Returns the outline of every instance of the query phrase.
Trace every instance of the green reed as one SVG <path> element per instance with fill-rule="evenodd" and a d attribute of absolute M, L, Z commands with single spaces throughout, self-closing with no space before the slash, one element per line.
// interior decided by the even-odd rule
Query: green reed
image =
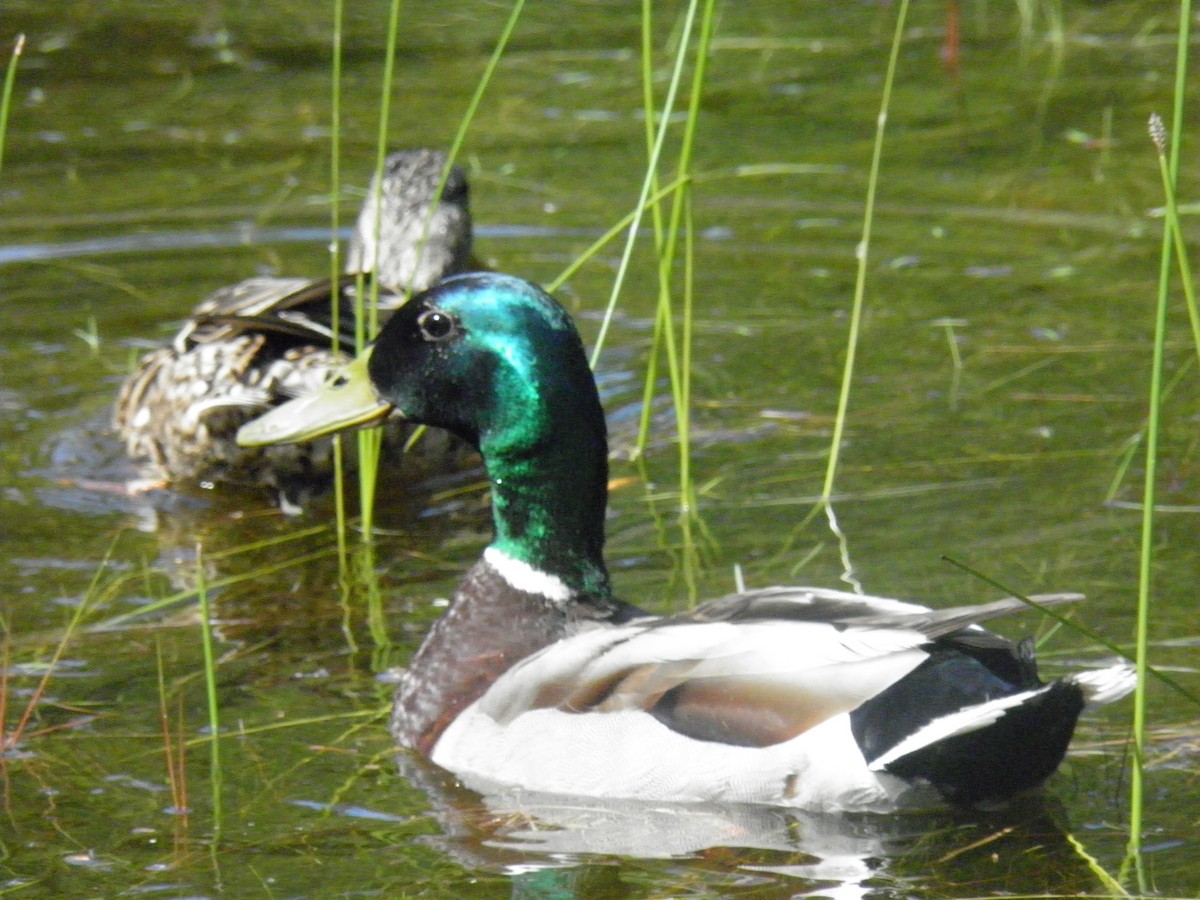
<path fill-rule="evenodd" d="M 641 41 L 642 84 L 647 161 L 639 195 L 632 212 L 621 221 L 628 222 L 625 243 L 589 362 L 594 368 L 602 351 L 628 271 L 644 213 L 650 209 L 657 262 L 658 294 L 653 337 L 644 383 L 643 410 L 636 453 L 640 456 L 646 444 L 659 356 L 665 353 L 675 412 L 680 471 L 679 517 L 684 555 L 683 573 L 691 598 L 695 597 L 695 541 L 691 527 L 697 514 L 690 465 L 690 392 L 693 301 L 693 247 L 690 237 L 690 200 L 691 161 L 698 129 L 700 99 L 703 93 L 707 59 L 715 24 L 715 2 L 706 0 L 701 13 L 699 0 L 692 0 L 683 11 L 671 74 L 661 108 L 656 105 L 653 90 L 653 17 L 649 0 L 642 4 Z M 690 94 L 672 187 L 661 191 L 658 173 L 687 62 L 698 19 L 700 25 L 694 53 Z M 680 335 L 675 335 L 672 281 L 681 226 L 687 233 L 684 243 L 684 295 Z M 667 221 L 654 198 L 672 196 L 672 205 Z M 566 279 L 565 273 L 553 282 L 555 287 Z"/>
<path fill-rule="evenodd" d="M 341 109 L 344 11 L 343 0 L 334 0 L 331 42 L 330 151 L 329 191 L 331 240 L 330 245 L 330 280 L 335 289 L 341 278 L 341 262 L 339 253 L 341 174 L 340 162 L 341 148 Z M 335 520 L 339 567 L 344 579 L 347 568 L 347 525 L 345 479 L 345 462 L 343 436 L 336 434 L 332 436 Z M 340 345 L 340 298 L 335 294 L 335 301 L 331 305 L 331 324 L 333 351 L 339 354 L 343 349 Z"/>
<path fill-rule="evenodd" d="M 4 760 L 4 754 L 25 738 L 52 730 L 29 731 L 30 724 L 63 657 L 67 647 L 81 629 L 87 615 L 103 602 L 102 579 L 109 569 L 117 539 L 114 538 L 92 576 L 81 600 L 76 604 L 66 625 L 59 633 L 49 660 L 45 664 L 37 684 L 26 700 L 24 707 L 14 726 L 10 729 L 7 724 L 9 693 L 8 679 L 14 624 L 7 616 L 0 614 L 0 631 L 2 638 L 0 649 L 0 766 Z"/>
<path fill-rule="evenodd" d="M 210 759 L 209 784 L 211 796 L 213 823 L 213 842 L 215 846 L 221 830 L 222 814 L 221 800 L 222 796 L 222 774 L 220 752 L 220 710 L 217 692 L 216 661 L 212 628 L 213 618 L 205 570 L 205 561 L 202 545 L 196 546 L 196 591 L 199 603 L 201 638 L 203 656 L 205 692 L 210 734 Z"/>
<path fill-rule="evenodd" d="M 729 170 L 692 171 L 686 176 L 679 175 L 667 183 L 654 189 L 646 198 L 645 204 L 628 212 L 578 255 L 557 275 L 543 286 L 553 295 L 605 247 L 627 231 L 636 219 L 648 210 L 653 218 L 662 213 L 657 207 L 662 201 L 676 193 L 686 181 L 696 185 L 738 178 L 771 177 L 782 175 L 836 175 L 842 170 L 837 166 L 801 164 L 768 164 L 764 165 L 742 165 Z M 643 407 L 642 436 L 648 434 L 649 423 Z M 656 228 L 655 233 L 661 235 L 661 228 Z"/>
<path fill-rule="evenodd" d="M 179 822 L 186 829 L 189 815 L 188 810 L 186 767 L 186 745 L 183 726 L 182 693 L 178 697 L 178 730 L 173 730 L 166 679 L 166 670 L 163 657 L 161 634 L 155 634 L 156 680 L 159 704 L 159 716 L 163 737 L 163 748 L 167 782 L 172 797 L 172 805 Z"/>
<path fill-rule="evenodd" d="M 1146 891 L 1146 880 L 1142 862 L 1145 790 L 1146 675 L 1149 669 L 1149 631 L 1153 585 L 1152 576 L 1154 553 L 1154 516 L 1167 315 L 1172 265 L 1178 227 L 1176 194 L 1184 114 L 1192 12 L 1190 0 L 1180 0 L 1176 44 L 1176 62 L 1171 131 L 1168 142 L 1161 123 L 1151 123 L 1151 131 L 1157 151 L 1168 211 L 1162 234 L 1148 405 L 1149 409 L 1145 437 L 1145 467 L 1135 640 L 1138 683 L 1133 702 L 1133 767 L 1130 784 L 1130 817 L 1127 856 L 1121 875 L 1126 875 L 1131 867 L 1135 871 L 1139 889 Z M 1195 323 L 1194 300 L 1189 296 L 1189 308 Z"/>
<path fill-rule="evenodd" d="M 7 66 L 0 102 L 0 172 L 3 168 L 5 141 L 11 105 L 11 101 L 19 60 L 23 52 L 25 41 L 25 35 L 20 33 L 15 40 L 12 53 Z"/>
<path fill-rule="evenodd" d="M 371 226 L 376 240 L 376 265 L 379 252 L 378 240 L 381 230 L 382 205 L 378 193 L 382 191 L 382 177 L 388 149 L 388 134 L 402 0 L 390 0 L 387 34 L 377 127 L 376 150 L 372 190 L 376 192 L 375 219 Z M 356 436 L 358 452 L 358 475 L 362 540 L 370 541 L 373 530 L 374 507 L 381 443 L 381 431 L 377 428 L 359 430 Z M 378 306 L 379 286 L 378 279 L 372 279 L 368 297 L 364 289 L 365 281 L 361 276 L 357 279 L 355 296 L 356 310 L 355 353 L 361 353 L 367 343 L 378 331 Z"/>
<path fill-rule="evenodd" d="M 656 378 L 656 358 L 659 351 L 665 351 L 676 421 L 679 475 L 679 498 L 678 521 L 681 534 L 681 571 L 690 601 L 695 602 L 697 595 L 698 554 L 693 525 L 699 518 L 691 467 L 690 430 L 692 355 L 694 304 L 694 250 L 692 221 L 692 159 L 699 123 L 700 106 L 715 21 L 713 1 L 706 0 L 700 15 L 689 96 L 676 166 L 678 189 L 672 194 L 670 211 L 665 226 L 658 206 L 654 206 L 655 245 L 658 256 L 658 301 L 656 309 L 654 339 L 645 377 L 642 413 L 637 444 L 639 457 L 647 442 L 652 395 Z M 659 134 L 653 135 L 652 72 L 648 32 L 652 23 L 647 2 L 643 6 L 643 75 L 648 163 L 647 179 L 642 187 L 644 198 L 657 185 L 655 153 L 668 131 L 672 103 L 664 105 Z M 675 334 L 672 282 L 680 234 L 684 237 L 682 300 L 679 335 Z M 682 73 L 695 24 L 697 2 L 689 5 L 676 53 L 676 73 Z"/>
<path fill-rule="evenodd" d="M 391 104 L 395 75 L 395 60 L 400 24 L 401 0 L 394 0 L 390 3 L 384 71 L 382 78 L 376 144 L 376 157 L 374 169 L 374 190 L 380 191 L 384 164 L 389 151 L 389 129 Z M 464 141 L 471 122 L 502 58 L 524 7 L 524 0 L 516 0 L 487 65 L 479 80 L 467 109 L 460 120 L 437 191 L 438 197 L 445 184 L 456 156 Z M 374 506 L 376 494 L 382 432 L 378 428 L 362 429 L 358 433 L 360 507 L 362 539 L 370 542 L 374 527 Z M 379 279 L 372 279 L 369 292 L 364 290 L 361 279 L 356 292 L 356 352 L 360 352 L 379 330 Z M 376 221 L 372 224 L 378 245 L 381 205 L 376 202 Z M 344 529 L 344 510 L 338 527 Z M 338 130 L 335 121 L 334 134 Z"/>
<path fill-rule="evenodd" d="M 843 579 L 859 590 L 844 537 L 838 524 L 832 502 L 834 486 L 843 438 L 860 334 L 865 295 L 867 272 L 878 184 L 887 120 L 909 4 L 907 0 L 900 0 L 883 86 L 869 172 L 861 236 L 856 252 L 857 269 L 847 337 L 846 354 L 820 504 L 826 514 L 831 529 L 838 539 L 843 570 Z"/>
<path fill-rule="evenodd" d="M 1180 221 L 1175 186 L 1175 179 L 1166 155 L 1166 129 L 1159 114 L 1152 112 L 1149 123 L 1150 135 L 1156 150 L 1165 199 L 1164 217 L 1165 221 L 1164 235 L 1169 235 L 1188 312 L 1194 348 L 1200 361 L 1200 311 L 1197 307 L 1194 283 L 1185 242 Z"/>

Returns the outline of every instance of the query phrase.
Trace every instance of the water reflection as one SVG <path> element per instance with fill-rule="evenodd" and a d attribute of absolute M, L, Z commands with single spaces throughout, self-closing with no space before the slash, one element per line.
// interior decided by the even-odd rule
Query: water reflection
<path fill-rule="evenodd" d="M 421 839 L 472 871 L 501 871 L 514 877 L 513 896 L 544 896 L 547 885 L 555 885 L 559 897 L 591 896 L 605 859 L 638 859 L 647 867 L 671 866 L 675 885 L 692 882 L 756 888 L 769 896 L 790 896 L 811 894 L 848 900 L 917 889 L 920 881 L 956 885 L 973 892 L 1018 883 L 1031 892 L 1070 893 L 1095 890 L 1098 886 L 1086 860 L 1071 847 L 1065 813 L 1053 795 L 1030 795 L 997 812 L 946 811 L 887 815 L 863 814 L 825 814 L 751 805 L 646 803 L 548 795 L 503 789 L 473 792 L 437 766 L 404 753 L 397 758 L 403 776 L 424 793 L 441 834 Z M 617 890 L 604 896 L 638 896 L 629 883 Z"/>

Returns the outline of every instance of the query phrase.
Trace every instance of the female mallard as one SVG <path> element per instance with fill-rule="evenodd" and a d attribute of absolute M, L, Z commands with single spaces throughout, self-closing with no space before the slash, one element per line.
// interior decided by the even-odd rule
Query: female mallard
<path fill-rule="evenodd" d="M 605 420 L 580 339 L 565 311 L 545 292 L 515 277 L 483 273 L 454 277 L 413 298 L 388 321 L 374 345 L 322 392 L 281 408 L 242 428 L 238 439 L 247 445 L 305 439 L 398 412 L 404 419 L 447 428 L 480 451 L 492 486 L 495 536 L 417 652 L 398 687 L 392 726 L 398 740 L 475 785 L 507 785 L 546 792 L 629 798 L 766 803 L 820 809 L 885 810 L 935 791 L 957 805 L 996 802 L 1040 783 L 1057 768 L 1084 705 L 1112 701 L 1131 690 L 1134 675 L 1124 664 L 1041 683 L 1029 643 L 1015 644 L 978 627 L 978 622 L 1022 607 L 1017 600 L 937 611 L 898 601 L 812 588 L 771 588 L 727 596 L 673 617 L 650 617 L 614 597 L 603 557 L 607 470 Z"/>
<path fill-rule="evenodd" d="M 339 337 L 352 346 L 354 331 L 353 277 L 347 276 L 336 288 L 329 282 L 290 278 L 254 278 L 217 292 L 199 304 L 171 344 L 145 356 L 121 387 L 113 420 L 131 458 L 149 460 L 153 482 L 190 479 L 239 481 L 279 486 L 288 495 L 327 477 L 330 469 L 328 445 L 250 450 L 236 445 L 237 428 L 270 408 L 321 386 L 330 370 L 347 360 L 332 349 L 332 305 L 338 297 Z M 347 273 L 372 272 L 381 284 L 381 305 L 395 306 L 406 292 L 423 290 L 446 275 L 466 270 L 472 252 L 467 178 L 459 168 L 451 167 L 439 199 L 437 191 L 448 161 L 443 153 L 421 149 L 395 152 L 386 159 L 381 184 L 372 183 L 347 251 Z"/>

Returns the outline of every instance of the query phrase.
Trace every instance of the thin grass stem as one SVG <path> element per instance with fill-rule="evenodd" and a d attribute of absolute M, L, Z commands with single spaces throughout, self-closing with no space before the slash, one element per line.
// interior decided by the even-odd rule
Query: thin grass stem
<path fill-rule="evenodd" d="M 1165 198 L 1165 227 L 1170 234 L 1181 284 L 1189 317 L 1194 347 L 1200 361 L 1200 313 L 1197 309 L 1193 278 L 1178 213 L 1178 204 L 1165 153 L 1165 131 L 1160 117 L 1155 113 L 1150 116 L 1152 137 L 1156 147 Z"/>
<path fill-rule="evenodd" d="M 641 8 L 641 74 L 644 136 L 648 161 L 653 158 L 655 142 L 654 60 L 653 43 L 653 0 L 643 0 Z M 650 209 L 656 252 L 660 252 L 664 238 L 663 232 L 662 209 L 655 203 Z M 658 190 L 658 174 L 655 167 L 648 170 L 651 177 L 651 192 Z"/>
<path fill-rule="evenodd" d="M 641 74 L 644 130 L 651 194 L 660 198 L 665 195 L 658 191 L 658 175 L 656 167 L 651 165 L 656 141 L 655 124 L 653 28 L 652 0 L 643 0 L 641 28 Z M 633 450 L 633 459 L 640 459 L 647 445 L 654 394 L 658 375 L 658 359 L 663 340 L 663 318 L 656 313 L 643 384 L 643 395 L 638 434 Z M 661 261 L 664 255 L 664 229 L 662 209 L 656 199 L 650 206 L 655 253 Z M 636 209 L 627 219 L 631 221 L 636 215 Z"/>
<path fill-rule="evenodd" d="M 621 218 L 579 255 L 557 276 L 544 287 L 550 294 L 555 292 L 572 277 L 591 259 L 628 227 L 639 213 L 634 209 Z M 663 199 L 678 189 L 685 179 L 678 178 L 647 196 L 647 206 L 652 209 Z"/>
<path fill-rule="evenodd" d="M 138 620 L 176 604 L 195 599 L 198 595 L 198 588 L 193 588 L 168 595 L 129 612 L 119 614 L 97 622 L 91 626 L 94 630 L 111 629 Z M 304 565 L 310 562 L 328 557 L 337 551 L 333 547 L 325 550 L 269 564 L 247 572 L 218 579 L 206 585 L 207 589 L 219 588 L 262 577 L 281 571 Z"/>
<path fill-rule="evenodd" d="M 216 662 L 214 648 L 210 599 L 204 567 L 205 563 L 202 546 L 198 544 L 196 550 L 196 591 L 199 601 L 206 698 L 210 736 L 210 783 L 212 806 L 214 844 L 221 830 L 222 772 L 220 754 L 220 715 L 216 677 Z"/>
<path fill-rule="evenodd" d="M 693 334 L 694 238 L 691 225 L 691 184 L 689 178 L 700 113 L 700 106 L 714 21 L 714 0 L 706 0 L 700 18 L 700 31 L 696 46 L 689 100 L 680 147 L 677 172 L 681 185 L 673 197 L 664 241 L 658 244 L 659 258 L 660 313 L 658 319 L 668 350 L 668 367 L 675 410 L 679 473 L 679 514 L 682 554 L 682 572 L 690 603 L 697 598 L 697 569 L 696 548 L 692 525 L 697 512 L 691 474 L 690 442 L 691 372 Z M 673 352 L 673 306 L 671 284 L 677 245 L 681 230 L 684 238 L 684 274 L 682 319 L 677 352 Z M 690 28 L 683 33 L 678 52 L 682 58 L 686 51 L 690 37 Z M 643 447 L 646 434 L 639 436 L 639 447 Z"/>
<path fill-rule="evenodd" d="M 377 269 L 381 230 L 383 175 L 388 149 L 388 133 L 402 0 L 390 0 L 376 142 L 376 155 L 372 183 L 375 217 L 371 225 L 376 255 L 374 262 Z M 358 451 L 361 539 L 365 542 L 372 540 L 374 509 L 381 442 L 381 430 L 376 428 L 358 430 L 356 437 Z M 356 293 L 356 353 L 361 353 L 367 342 L 379 331 L 379 280 L 373 277 L 369 289 L 364 291 L 364 280 L 359 276 Z"/>
<path fill-rule="evenodd" d="M 0 172 L 2 172 L 7 128 L 11 106 L 11 101 L 19 60 L 23 52 L 25 41 L 25 34 L 19 34 L 15 40 L 13 50 L 8 63 L 3 88 L 3 92 L 0 96 Z"/>
<path fill-rule="evenodd" d="M 1162 237 L 1150 383 L 1148 420 L 1145 436 L 1145 467 L 1135 640 L 1138 681 L 1133 700 L 1133 769 L 1130 781 L 1130 819 L 1126 861 L 1121 868 L 1124 876 L 1131 866 L 1136 873 L 1139 890 L 1146 891 L 1146 882 L 1142 859 L 1145 791 L 1146 673 L 1149 668 L 1149 634 L 1152 580 L 1155 498 L 1165 336 L 1175 223 L 1167 218 Z M 1171 130 L 1164 183 L 1168 207 L 1175 206 L 1184 115 L 1192 13 L 1190 0 L 1180 0 L 1176 44 L 1176 63 Z M 1159 157 L 1161 170 L 1165 142 L 1160 135 L 1152 134 Z"/>
<path fill-rule="evenodd" d="M 466 111 L 462 117 L 448 153 L 448 163 L 442 177 L 442 182 L 439 186 L 438 196 L 448 177 L 450 168 L 457 156 L 465 140 L 466 135 L 510 40 L 525 5 L 525 0 L 516 0 L 505 23 L 492 54 L 476 86 Z"/>
<path fill-rule="evenodd" d="M 163 659 L 161 635 L 155 635 L 155 645 L 156 667 L 160 723 L 163 735 L 164 758 L 168 784 L 172 798 L 172 806 L 175 814 L 186 820 L 186 788 L 183 781 L 182 757 L 177 760 L 173 739 L 171 717 L 166 686 L 165 667 Z"/>
<path fill-rule="evenodd" d="M 1143 437 L 1145 454 L 1141 535 L 1138 574 L 1138 595 L 1135 636 L 1138 685 L 1133 698 L 1133 766 L 1130 785 L 1130 827 L 1127 862 L 1133 862 L 1141 880 L 1141 859 L 1145 786 L 1144 778 L 1146 716 L 1145 674 L 1148 664 L 1149 629 L 1151 609 L 1154 520 L 1166 321 L 1168 308 L 1172 241 L 1170 223 L 1164 225 L 1157 301 L 1154 322 L 1154 337 L 1151 366 L 1147 422 Z"/>
<path fill-rule="evenodd" d="M 330 184 L 329 188 L 331 241 L 330 246 L 330 278 L 332 290 L 337 291 L 341 276 L 341 265 L 338 236 L 340 231 L 341 159 L 341 110 L 344 6 L 343 0 L 333 0 L 333 30 L 331 41 Z M 335 434 L 332 438 L 334 481 L 333 486 L 339 572 L 344 580 L 347 574 L 348 521 L 345 488 L 346 474 L 343 435 Z M 335 354 L 343 351 L 339 340 L 341 307 L 336 293 L 331 308 L 332 349 Z"/>
<path fill-rule="evenodd" d="M 82 599 L 74 608 L 68 623 L 58 640 L 42 675 L 26 703 L 21 716 L 15 726 L 5 737 L 6 743 L 0 744 L 2 750 L 19 742 L 46 690 L 50 679 L 55 672 L 66 648 L 80 626 L 87 611 L 96 606 L 99 593 L 100 578 L 107 569 L 115 547 L 119 534 L 110 543 L 101 562 L 92 577 Z M 12 629 L 5 623 L 6 640 Z"/>
<path fill-rule="evenodd" d="M 941 555 L 942 560 L 1009 596 L 1013 597 L 1038 610 L 1058 624 L 1084 636 L 1094 643 L 1126 661 L 1136 662 L 1136 658 L 1116 644 L 1092 629 L 1016 591 L 995 579 L 970 566 L 947 555 Z M 1200 697 L 1160 670 L 1148 666 L 1147 673 L 1174 690 L 1182 696 L 1194 703 L 1200 703 Z"/>
<path fill-rule="evenodd" d="M 691 374 L 693 331 L 694 239 L 691 220 L 692 207 L 690 173 L 700 113 L 700 102 L 707 70 L 707 61 L 713 33 L 715 0 L 705 0 L 696 50 L 696 57 L 677 170 L 681 185 L 673 200 L 670 219 L 667 227 L 666 256 L 659 261 L 664 283 L 668 283 L 673 264 L 674 247 L 681 225 L 684 230 L 685 262 L 684 303 L 681 337 L 681 365 L 678 373 L 679 385 L 676 415 L 680 454 L 681 515 L 687 516 L 694 508 L 690 472 L 690 426 Z"/>
<path fill-rule="evenodd" d="M 590 359 L 590 365 L 594 369 L 605 342 L 625 279 L 643 214 L 655 180 L 655 174 L 665 141 L 684 69 L 685 54 L 678 53 L 663 106 L 659 124 L 638 199 L 634 207 L 635 213 L 630 224 L 627 238 L 618 267 L 610 297 L 605 309 Z M 696 10 L 696 0 L 692 0 L 687 9 L 682 34 L 690 36 L 694 22 Z"/>
<path fill-rule="evenodd" d="M 874 214 L 886 125 L 891 96 L 908 7 L 908 0 L 900 1 L 884 83 L 880 109 L 878 116 L 869 173 L 861 236 L 856 251 L 857 271 L 849 325 L 846 355 L 823 490 L 826 505 L 833 493 L 845 424 L 860 332 Z"/>
<path fill-rule="evenodd" d="M 909 4 L 908 0 L 900 0 L 884 82 L 869 171 L 861 237 L 856 251 L 857 269 L 847 340 L 847 349 L 822 494 L 822 504 L 825 508 L 831 529 L 839 541 L 844 566 L 843 579 L 857 587 L 844 537 L 832 512 L 832 497 L 844 432 L 860 334 L 873 221 L 887 119 Z"/>

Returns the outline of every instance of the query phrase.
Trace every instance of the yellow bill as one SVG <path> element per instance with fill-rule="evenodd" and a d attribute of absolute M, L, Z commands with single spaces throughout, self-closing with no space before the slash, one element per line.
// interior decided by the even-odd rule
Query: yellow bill
<path fill-rule="evenodd" d="M 344 367 L 319 391 L 295 399 L 242 426 L 237 435 L 237 444 L 246 447 L 300 442 L 352 427 L 370 424 L 384 418 L 394 407 L 378 396 L 369 379 L 367 365 L 371 351 L 369 347 L 364 353 Z"/>

